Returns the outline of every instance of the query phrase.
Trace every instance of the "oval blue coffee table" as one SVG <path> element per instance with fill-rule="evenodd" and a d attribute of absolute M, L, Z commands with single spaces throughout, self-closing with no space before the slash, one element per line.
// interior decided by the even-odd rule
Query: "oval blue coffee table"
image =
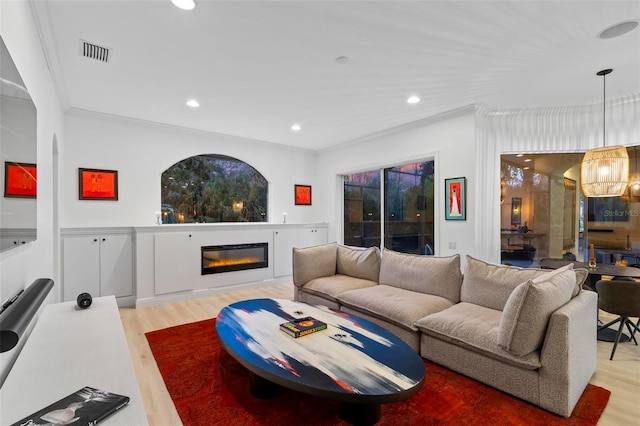
<path fill-rule="evenodd" d="M 253 374 L 251 393 L 257 397 L 267 397 L 279 386 L 341 402 L 340 413 L 343 419 L 353 424 L 375 424 L 381 416 L 380 404 L 395 402 L 409 398 L 423 386 L 425 375 L 425 367 L 422 358 L 399 338 L 385 329 L 371 322 L 353 315 L 295 301 L 265 298 L 241 301 L 225 307 L 219 313 L 216 322 L 216 329 L 225 350 Z M 328 324 L 326 329 L 296 339 L 278 328 L 281 323 L 309 316 Z"/>

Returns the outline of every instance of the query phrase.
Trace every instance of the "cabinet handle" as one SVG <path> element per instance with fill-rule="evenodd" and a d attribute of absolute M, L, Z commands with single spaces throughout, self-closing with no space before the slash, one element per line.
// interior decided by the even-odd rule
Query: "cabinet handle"
<path fill-rule="evenodd" d="M 102 241 L 105 242 L 106 240 L 106 238 L 102 238 Z"/>
<path fill-rule="evenodd" d="M 96 238 L 95 237 L 93 241 L 96 242 L 99 240 Z"/>

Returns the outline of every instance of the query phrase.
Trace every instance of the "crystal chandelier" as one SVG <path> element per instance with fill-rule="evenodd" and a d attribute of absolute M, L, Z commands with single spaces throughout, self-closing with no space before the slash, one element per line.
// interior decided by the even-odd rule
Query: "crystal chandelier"
<path fill-rule="evenodd" d="M 606 197 L 621 196 L 627 188 L 629 176 L 629 158 L 625 146 L 618 146 L 606 147 L 606 75 L 612 72 L 612 69 L 606 69 L 598 72 L 597 75 L 603 77 L 603 141 L 604 147 L 590 150 L 586 152 L 581 164 L 581 185 L 583 193 L 587 197 Z"/>

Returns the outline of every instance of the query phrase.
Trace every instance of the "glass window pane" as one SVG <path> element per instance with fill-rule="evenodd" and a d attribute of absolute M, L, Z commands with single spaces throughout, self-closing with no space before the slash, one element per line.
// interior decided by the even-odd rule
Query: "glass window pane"
<path fill-rule="evenodd" d="M 384 170 L 384 198 L 385 220 L 384 224 L 385 248 L 400 252 L 428 255 L 434 255 L 434 161 L 407 164 L 390 168 Z"/>
<path fill-rule="evenodd" d="M 268 182 L 260 173 L 248 164 L 234 158 L 215 155 L 198 155 L 178 162 L 163 172 L 161 178 L 161 195 L 162 223 L 197 223 L 220 222 L 267 222 Z"/>
<path fill-rule="evenodd" d="M 380 171 L 368 171 L 344 176 L 344 244 L 363 247 L 380 246 L 381 233 L 380 224 Z"/>

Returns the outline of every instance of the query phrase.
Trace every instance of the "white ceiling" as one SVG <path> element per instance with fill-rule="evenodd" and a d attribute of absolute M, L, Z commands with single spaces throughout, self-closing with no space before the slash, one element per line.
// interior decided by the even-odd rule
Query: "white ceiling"
<path fill-rule="evenodd" d="M 198 1 L 194 11 L 179 10 L 167 0 L 122 1 L 32 0 L 45 43 L 45 50 L 65 107 L 140 119 L 305 148 L 322 149 L 476 103 L 499 109 L 587 104 L 602 102 L 602 78 L 595 75 L 600 69 L 613 68 L 615 72 L 607 77 L 607 99 L 640 91 L 640 27 L 621 37 L 605 40 L 597 36 L 602 30 L 621 21 L 640 20 L 640 1 L 238 1 Z M 109 64 L 80 57 L 80 38 L 113 49 Z M 199 99 L 201 107 L 193 110 L 184 105 L 190 96 Z M 417 105 L 407 105 L 406 98 L 414 93 L 423 99 Z M 350 57 L 346 65 L 334 61 L 339 56 Z M 303 128 L 297 134 L 289 129 L 294 122 Z"/>

